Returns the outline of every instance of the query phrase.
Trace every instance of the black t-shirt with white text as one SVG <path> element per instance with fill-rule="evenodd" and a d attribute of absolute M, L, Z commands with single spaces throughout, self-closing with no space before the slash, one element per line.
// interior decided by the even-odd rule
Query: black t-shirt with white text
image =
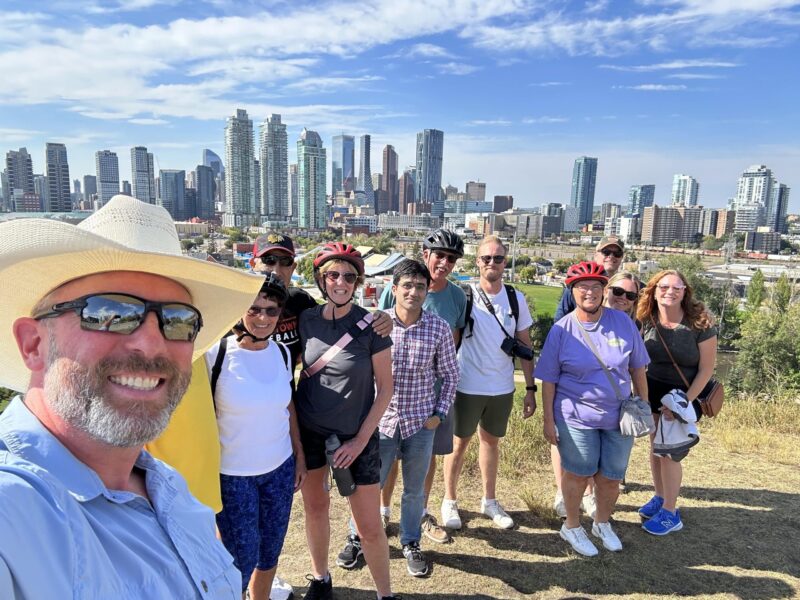
<path fill-rule="evenodd" d="M 302 312 L 317 305 L 316 301 L 303 289 L 296 287 L 289 287 L 289 296 L 284 307 L 283 312 L 270 339 L 283 343 L 289 350 L 291 354 L 292 365 L 296 365 L 302 350 L 299 335 L 299 317 Z"/>

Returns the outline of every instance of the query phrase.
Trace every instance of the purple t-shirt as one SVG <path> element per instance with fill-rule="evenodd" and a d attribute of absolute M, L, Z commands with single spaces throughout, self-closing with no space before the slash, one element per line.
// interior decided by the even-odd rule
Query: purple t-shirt
<path fill-rule="evenodd" d="M 597 360 L 578 329 L 579 325 L 570 313 L 559 320 L 549 332 L 534 372 L 536 378 L 556 385 L 554 404 L 554 418 L 572 427 L 583 429 L 616 429 L 619 425 L 620 400 Z M 605 308 L 598 323 L 584 323 L 590 338 L 618 385 L 621 393 L 627 397 L 631 389 L 631 380 L 629 370 L 646 366 L 649 360 L 643 341 L 632 320 L 624 313 L 614 309 Z"/>

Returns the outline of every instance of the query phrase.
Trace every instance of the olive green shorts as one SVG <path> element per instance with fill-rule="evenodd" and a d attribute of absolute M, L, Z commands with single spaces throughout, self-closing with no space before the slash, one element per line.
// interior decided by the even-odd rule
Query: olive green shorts
<path fill-rule="evenodd" d="M 454 435 L 462 438 L 471 437 L 475 433 L 479 422 L 482 429 L 492 435 L 499 438 L 506 436 L 507 424 L 512 410 L 514 393 L 495 395 L 476 395 L 457 392 L 452 411 L 454 422 Z"/>

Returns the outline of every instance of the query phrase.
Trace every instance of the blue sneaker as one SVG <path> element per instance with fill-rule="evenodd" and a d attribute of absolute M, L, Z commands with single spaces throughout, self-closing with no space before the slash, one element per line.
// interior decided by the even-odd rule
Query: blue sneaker
<path fill-rule="evenodd" d="M 664 503 L 664 498 L 654 495 L 649 501 L 638 510 L 638 514 L 645 519 L 649 519 L 653 517 L 661 510 Z"/>
<path fill-rule="evenodd" d="M 659 536 L 663 536 L 673 532 L 681 530 L 684 527 L 680 517 L 680 513 L 678 509 L 674 513 L 662 508 L 658 513 L 643 524 L 642 526 L 644 530 L 651 534 Z"/>

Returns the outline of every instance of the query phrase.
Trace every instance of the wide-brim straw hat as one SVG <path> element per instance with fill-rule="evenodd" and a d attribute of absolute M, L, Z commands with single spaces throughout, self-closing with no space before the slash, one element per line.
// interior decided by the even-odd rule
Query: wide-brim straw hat
<path fill-rule="evenodd" d="M 0 223 L 0 386 L 25 392 L 30 382 L 30 372 L 23 362 L 14 339 L 12 325 L 17 318 L 31 315 L 35 305 L 51 291 L 67 282 L 84 276 L 113 271 L 133 271 L 159 275 L 177 282 L 187 289 L 195 306 L 200 310 L 204 324 L 194 343 L 193 361 L 201 356 L 240 319 L 259 292 L 264 277 L 183 255 L 173 219 L 164 208 L 139 201 L 129 196 L 116 195 L 103 207 L 76 226 L 50 219 L 18 219 Z"/>

